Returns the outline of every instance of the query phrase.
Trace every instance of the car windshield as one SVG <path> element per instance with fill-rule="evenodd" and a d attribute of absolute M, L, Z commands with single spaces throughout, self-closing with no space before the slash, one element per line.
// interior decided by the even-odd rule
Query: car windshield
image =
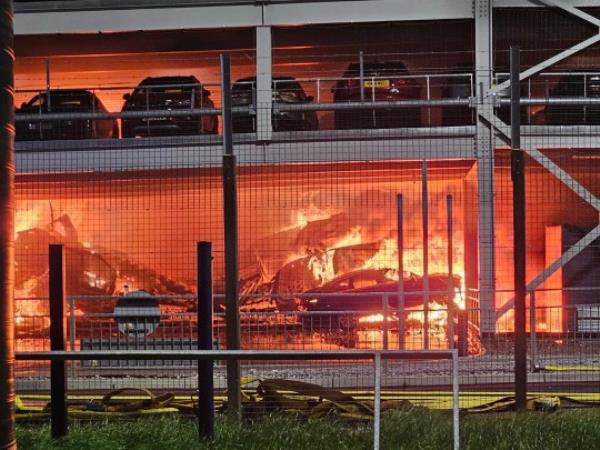
<path fill-rule="evenodd" d="M 50 103 L 52 107 L 69 107 L 73 106 L 76 107 L 89 106 L 91 103 L 92 93 L 72 93 L 50 92 Z M 29 102 L 28 106 L 35 106 L 46 105 L 48 100 L 48 94 L 42 94 L 35 97 Z"/>
<path fill-rule="evenodd" d="M 298 98 L 304 98 L 305 96 L 304 90 L 298 82 L 287 79 L 273 79 L 272 86 L 274 91 L 284 96 L 294 96 Z M 246 93 L 251 92 L 255 87 L 256 79 L 242 79 L 233 84 L 232 91 L 234 93 Z"/>
<path fill-rule="evenodd" d="M 306 96 L 302 88 L 299 83 L 291 81 L 278 81 L 274 80 L 274 88 L 276 93 L 282 100 L 287 101 L 304 100 Z"/>
<path fill-rule="evenodd" d="M 232 92 L 235 93 L 247 93 L 252 92 L 255 86 L 255 81 L 251 80 L 242 80 L 235 82 L 232 87 Z"/>
<path fill-rule="evenodd" d="M 146 91 L 157 94 L 174 94 L 189 93 L 193 90 L 198 90 L 202 87 L 197 80 L 191 79 L 172 80 L 170 79 L 154 79 L 154 80 L 143 82 L 135 89 L 133 95 L 145 94 Z"/>

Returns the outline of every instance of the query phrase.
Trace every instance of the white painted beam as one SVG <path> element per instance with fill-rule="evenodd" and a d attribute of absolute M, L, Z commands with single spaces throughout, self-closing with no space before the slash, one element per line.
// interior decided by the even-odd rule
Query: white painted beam
<path fill-rule="evenodd" d="M 600 27 L 600 20 L 594 16 L 583 11 L 577 7 L 562 0 L 536 0 L 543 4 L 561 9 L 568 13 L 597 26 Z M 597 2 L 594 6 L 598 6 Z"/>
<path fill-rule="evenodd" d="M 263 25 L 292 25 L 338 23 L 354 23 L 391 21 L 460 19 L 473 17 L 472 0 L 421 0 L 417 3 L 412 0 L 356 0 L 307 3 L 269 3 L 262 5 L 205 6 L 141 8 L 127 9 L 122 7 L 113 9 L 68 11 L 24 12 L 17 13 L 15 19 L 15 34 L 89 33 L 145 30 L 208 29 L 234 27 L 251 27 Z"/>
<path fill-rule="evenodd" d="M 262 24 L 262 11 L 260 7 L 250 5 L 230 7 L 226 6 L 214 7 L 134 9 L 122 9 L 91 11 L 39 12 L 15 14 L 15 34 L 19 35 L 88 33 L 160 30 L 199 29 L 208 29 L 232 27 L 253 27 Z"/>
<path fill-rule="evenodd" d="M 600 41 L 600 31 L 599 33 L 559 53 L 548 59 L 543 61 L 520 73 L 519 77 L 521 81 L 526 79 L 536 74 L 577 53 L 595 44 Z M 486 96 L 497 94 L 497 93 L 510 87 L 510 80 L 506 80 L 487 91 Z"/>
<path fill-rule="evenodd" d="M 494 139 L 491 131 L 481 120 L 483 115 L 488 111 L 493 115 L 492 98 L 482 96 L 486 91 L 490 89 L 493 70 L 492 7 L 492 0 L 474 0 L 475 36 L 475 74 L 477 98 L 484 100 L 476 104 L 477 117 L 476 137 L 479 218 L 478 216 L 479 282 L 482 332 L 494 331 L 488 327 L 493 325 L 495 278 L 495 243 L 494 164 Z"/>
<path fill-rule="evenodd" d="M 60 172 L 110 172 L 126 170 L 148 170 L 214 167 L 221 165 L 222 147 L 217 141 L 207 146 L 209 136 L 198 136 L 197 142 L 205 142 L 201 146 L 193 144 L 194 139 L 174 145 L 173 138 L 148 138 L 141 140 L 97 140 L 97 150 L 90 146 L 95 141 L 52 141 L 53 149 L 46 151 L 35 150 L 27 151 L 27 147 L 39 148 L 49 142 L 17 142 L 16 163 L 17 174 L 44 174 Z M 274 142 L 267 146 L 242 143 L 235 143 L 235 151 L 239 166 L 267 164 L 334 163 L 401 160 L 410 161 L 420 161 L 426 154 L 428 160 L 471 160 L 475 158 L 471 137 L 454 138 L 450 140 L 435 138 L 405 138 L 396 139 L 343 141 Z"/>
<path fill-rule="evenodd" d="M 273 105 L 272 88 L 272 34 L 270 26 L 261 26 L 256 28 L 256 74 L 257 78 L 256 85 L 256 125 L 257 139 L 264 142 L 271 140 L 273 131 L 272 124 L 272 109 Z"/>
<path fill-rule="evenodd" d="M 421 0 L 417 3 L 413 0 L 373 0 L 369 1 L 336 1 L 307 4 L 298 3 L 278 4 L 274 3 L 265 6 L 265 24 L 276 25 L 293 25 L 325 23 L 356 23 L 363 22 L 396 21 L 460 19 L 473 17 L 472 0 Z"/>

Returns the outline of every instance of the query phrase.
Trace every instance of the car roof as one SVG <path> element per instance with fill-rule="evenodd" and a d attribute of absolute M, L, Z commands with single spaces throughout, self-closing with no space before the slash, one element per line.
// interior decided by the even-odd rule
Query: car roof
<path fill-rule="evenodd" d="M 193 75 L 187 76 L 174 76 L 152 77 L 148 77 L 143 80 L 139 85 L 157 85 L 180 84 L 200 84 L 199 80 Z"/>
<path fill-rule="evenodd" d="M 274 81 L 297 81 L 294 77 L 290 76 L 276 76 L 271 78 Z M 235 83 L 243 83 L 256 82 L 257 77 L 255 76 L 250 76 L 252 77 L 247 77 L 236 80 Z"/>
<path fill-rule="evenodd" d="M 84 89 L 51 89 L 50 91 L 44 91 L 37 94 L 42 96 L 47 95 L 48 92 L 52 95 L 69 96 L 93 96 L 95 95 L 92 91 Z"/>
<path fill-rule="evenodd" d="M 405 64 L 401 61 L 371 61 L 367 62 L 364 62 L 363 67 L 365 72 L 370 72 L 379 71 L 388 72 L 399 71 L 406 72 L 407 68 Z M 354 72 L 358 73 L 360 70 L 360 62 L 351 62 L 347 67 L 345 73 Z"/>

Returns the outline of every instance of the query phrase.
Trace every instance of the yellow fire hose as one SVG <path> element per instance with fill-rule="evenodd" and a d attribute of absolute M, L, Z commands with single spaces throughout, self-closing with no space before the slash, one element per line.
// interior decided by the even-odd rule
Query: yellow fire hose
<path fill-rule="evenodd" d="M 548 365 L 541 367 L 541 370 L 546 371 L 556 371 L 560 372 L 564 371 L 587 372 L 596 372 L 600 371 L 600 365 L 567 365 L 563 366 L 555 365 Z"/>
<path fill-rule="evenodd" d="M 342 391 L 297 381 L 278 379 L 257 380 L 245 379 L 243 392 L 243 414 L 249 416 L 257 416 L 275 413 L 292 414 L 309 418 L 315 418 L 332 415 L 348 421 L 372 420 L 374 407 L 372 391 L 356 390 Z M 124 389 L 108 392 L 105 396 L 73 395 L 68 397 L 68 412 L 71 419 L 85 421 L 132 418 L 177 413 L 187 415 L 196 415 L 197 405 L 193 396 L 176 396 L 171 393 L 156 394 L 146 389 Z M 422 407 L 432 409 L 447 410 L 452 408 L 452 393 L 440 391 L 395 391 L 383 390 L 382 395 L 381 411 L 402 410 Z M 533 411 L 553 411 L 560 408 L 571 408 L 600 407 L 600 394 L 590 393 L 535 393 L 528 399 L 527 408 Z M 462 392 L 460 400 L 461 410 L 466 413 L 488 413 L 514 410 L 516 400 L 507 392 Z M 48 420 L 50 414 L 47 395 L 19 395 L 16 403 L 17 421 L 31 421 Z M 215 400 L 217 410 L 226 410 L 225 395 L 216 395 Z M 257 387 L 249 388 L 254 382 Z"/>

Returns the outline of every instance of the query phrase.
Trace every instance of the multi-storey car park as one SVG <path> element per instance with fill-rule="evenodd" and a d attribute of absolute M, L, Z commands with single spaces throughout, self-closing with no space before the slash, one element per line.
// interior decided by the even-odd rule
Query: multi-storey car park
<path fill-rule="evenodd" d="M 17 350 L 39 350 L 48 347 L 47 245 L 58 242 L 66 245 L 70 349 L 190 349 L 196 340 L 196 241 L 213 241 L 216 344 L 225 347 L 225 242 L 220 53 L 230 54 L 234 110 L 233 151 L 237 158 L 239 273 L 242 347 L 261 349 L 348 349 L 353 348 L 462 349 L 461 383 L 482 391 L 501 390 L 513 379 L 513 219 L 510 163 L 509 46 L 518 45 L 521 51 L 521 146 L 526 155 L 526 263 L 530 383 L 535 388 L 597 393 L 596 355 L 600 344 L 599 244 L 600 84 L 600 7 L 587 0 L 457 0 L 243 1 L 72 0 L 68 1 L 16 1 L 15 31 L 17 124 L 16 235 Z M 73 390 L 100 390 L 126 384 L 192 390 L 185 364 L 122 362 L 75 363 L 70 373 Z M 345 365 L 278 365 L 278 375 L 342 387 L 363 387 L 366 368 L 356 363 Z M 384 385 L 420 389 L 447 384 L 447 363 L 414 363 L 384 374 Z M 118 301 L 139 290 L 153 296 L 161 309 L 139 319 L 118 317 Z M 21 362 L 16 385 L 22 392 L 47 388 L 44 366 Z M 261 377 L 273 376 L 273 366 L 250 364 L 243 370 Z M 127 122 L 136 124 L 136 131 L 122 133 Z"/>

